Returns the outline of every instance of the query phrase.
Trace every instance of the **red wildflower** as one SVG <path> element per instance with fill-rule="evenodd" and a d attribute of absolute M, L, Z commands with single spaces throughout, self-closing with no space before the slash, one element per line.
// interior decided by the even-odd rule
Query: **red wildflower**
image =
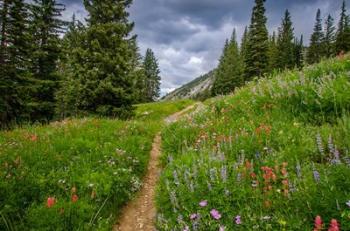
<path fill-rule="evenodd" d="M 321 231 L 322 229 L 322 225 L 323 227 L 322 222 L 322 220 L 320 216 L 316 216 L 315 221 L 314 223 L 315 227 L 314 231 Z"/>
<path fill-rule="evenodd" d="M 250 175 L 252 179 L 255 179 L 257 177 L 255 173 L 253 171 Z"/>
<path fill-rule="evenodd" d="M 328 230 L 329 231 L 340 231 L 339 225 L 336 219 L 332 219 L 331 222 L 330 226 Z"/>
<path fill-rule="evenodd" d="M 53 197 L 48 197 L 47 200 L 47 207 L 50 208 L 54 206 L 56 202 L 55 198 Z"/>
<path fill-rule="evenodd" d="M 38 136 L 34 134 L 30 136 L 30 140 L 33 142 L 37 141 L 38 140 Z"/>
<path fill-rule="evenodd" d="M 71 201 L 74 203 L 78 201 L 79 197 L 75 194 L 73 194 L 71 198 Z"/>

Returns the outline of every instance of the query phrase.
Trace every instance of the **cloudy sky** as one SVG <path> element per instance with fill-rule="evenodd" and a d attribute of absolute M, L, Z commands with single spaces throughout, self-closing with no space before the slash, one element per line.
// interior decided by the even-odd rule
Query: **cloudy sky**
<path fill-rule="evenodd" d="M 135 0 L 130 10 L 130 19 L 136 23 L 134 33 L 138 34 L 138 42 L 143 54 L 147 48 L 152 48 L 158 59 L 162 77 L 162 93 L 168 92 L 215 68 L 222 50 L 225 39 L 230 37 L 234 27 L 240 39 L 245 26 L 249 24 L 254 0 Z M 316 10 L 320 8 L 324 18 L 329 13 L 338 20 L 342 0 L 267 0 L 266 4 L 269 32 L 276 30 L 286 9 L 290 10 L 295 29 L 295 34 L 299 37 L 302 33 L 308 41 L 315 20 Z M 66 5 L 65 18 L 69 20 L 74 12 L 80 20 L 86 16 L 81 0 L 58 0 Z M 346 0 L 348 6 L 350 6 L 350 0 Z"/>

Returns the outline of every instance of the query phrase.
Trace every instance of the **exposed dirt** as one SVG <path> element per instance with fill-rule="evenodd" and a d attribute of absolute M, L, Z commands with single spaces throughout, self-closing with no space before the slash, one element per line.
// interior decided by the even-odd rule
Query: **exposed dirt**
<path fill-rule="evenodd" d="M 161 136 L 159 132 L 154 139 L 150 155 L 150 159 L 148 168 L 147 173 L 144 179 L 143 186 L 136 199 L 128 203 L 124 209 L 117 225 L 116 224 L 112 231 L 155 231 L 154 223 L 156 214 L 155 201 L 154 202 L 155 195 L 156 185 L 160 175 L 161 170 L 159 167 L 159 158 L 161 154 Z M 192 105 L 183 110 L 168 117 L 165 121 L 169 124 L 177 121 L 182 115 L 191 110 L 201 104 L 197 103 L 197 104 Z"/>

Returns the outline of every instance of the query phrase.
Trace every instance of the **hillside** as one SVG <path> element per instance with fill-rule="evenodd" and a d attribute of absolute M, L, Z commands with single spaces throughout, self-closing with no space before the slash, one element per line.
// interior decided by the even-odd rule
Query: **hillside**
<path fill-rule="evenodd" d="M 206 74 L 201 76 L 190 82 L 177 89 L 163 97 L 162 101 L 163 100 L 169 100 L 188 99 L 197 99 L 208 98 L 210 93 L 210 90 L 214 81 L 215 70 L 213 70 Z"/>
<path fill-rule="evenodd" d="M 207 108 L 166 128 L 163 134 L 163 161 L 164 169 L 158 189 L 157 199 L 158 211 L 157 230 L 206 230 L 210 231 L 225 230 L 350 230 L 350 91 L 350 56 L 328 60 L 306 68 L 301 71 L 294 70 L 260 79 L 240 89 L 233 95 L 206 100 Z"/>

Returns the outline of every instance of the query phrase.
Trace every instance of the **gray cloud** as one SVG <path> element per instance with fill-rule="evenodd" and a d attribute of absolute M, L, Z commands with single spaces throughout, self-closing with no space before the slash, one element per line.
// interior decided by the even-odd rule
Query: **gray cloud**
<path fill-rule="evenodd" d="M 162 78 L 162 91 L 165 92 L 178 87 L 196 77 L 209 71 L 217 65 L 217 61 L 221 53 L 225 39 L 230 37 L 232 30 L 236 28 L 239 39 L 245 26 L 249 24 L 254 0 L 135 0 L 130 10 L 130 19 L 136 23 L 135 32 L 138 36 L 138 40 L 142 53 L 148 48 L 153 49 L 159 61 Z M 329 13 L 337 19 L 342 0 L 267 0 L 266 5 L 269 31 L 277 30 L 286 8 L 290 10 L 295 29 L 295 34 L 299 36 L 303 34 L 307 42 L 313 28 L 316 11 L 320 7 L 324 17 Z M 70 18 L 73 12 L 77 12 L 77 17 L 83 19 L 86 15 L 81 0 L 61 0 L 68 7 L 63 17 Z M 350 0 L 346 3 L 350 6 Z"/>

